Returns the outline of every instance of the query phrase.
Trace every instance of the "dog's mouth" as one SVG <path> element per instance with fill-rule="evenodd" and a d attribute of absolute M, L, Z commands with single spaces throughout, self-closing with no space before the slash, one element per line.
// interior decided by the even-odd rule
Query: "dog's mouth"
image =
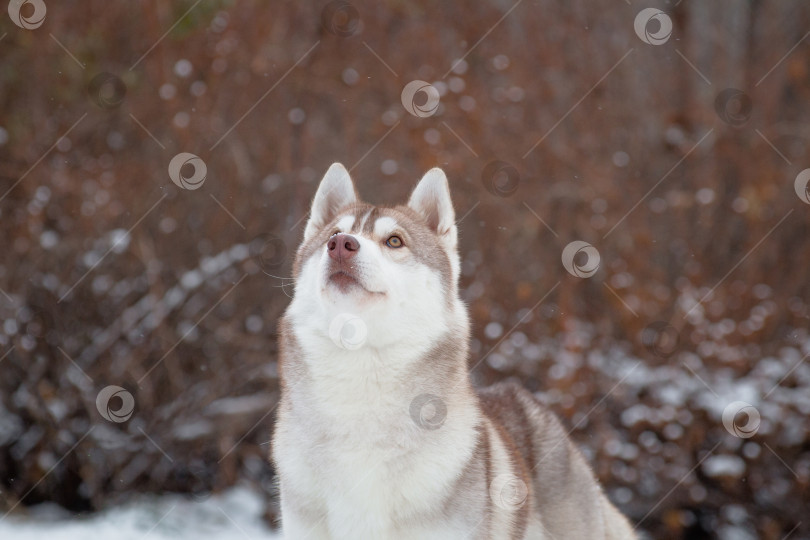
<path fill-rule="evenodd" d="M 358 289 L 371 294 L 382 294 L 375 291 L 372 291 L 366 288 L 356 276 L 344 270 L 339 270 L 329 274 L 328 282 L 335 285 L 341 292 L 346 293 L 353 289 Z"/>
<path fill-rule="evenodd" d="M 341 270 L 331 274 L 328 280 L 338 286 L 341 290 L 349 288 L 353 286 L 364 288 L 360 283 L 357 278 L 347 272 Z"/>

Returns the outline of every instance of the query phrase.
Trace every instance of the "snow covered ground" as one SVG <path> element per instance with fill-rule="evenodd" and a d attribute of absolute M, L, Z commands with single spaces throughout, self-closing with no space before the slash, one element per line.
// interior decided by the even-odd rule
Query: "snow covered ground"
<path fill-rule="evenodd" d="M 113 508 L 85 518 L 72 517 L 51 505 L 43 505 L 30 509 L 28 516 L 24 518 L 10 516 L 0 522 L 0 537 L 4 540 L 85 540 L 89 538 L 98 538 L 106 540 L 183 540 L 187 539 L 226 540 L 243 539 L 254 540 L 281 540 L 280 536 L 269 529 L 261 517 L 265 505 L 260 495 L 244 487 L 239 487 L 201 501 L 178 495 L 167 495 L 156 497 L 144 497 L 120 507 Z"/>

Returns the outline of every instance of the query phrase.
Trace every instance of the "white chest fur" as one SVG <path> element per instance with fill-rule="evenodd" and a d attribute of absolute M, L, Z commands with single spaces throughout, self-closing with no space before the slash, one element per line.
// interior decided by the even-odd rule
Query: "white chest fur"
<path fill-rule="evenodd" d="M 281 472 L 283 505 L 305 507 L 301 523 L 290 523 L 303 513 L 292 508 L 284 509 L 286 535 L 311 534 L 310 538 L 414 538 L 459 538 L 461 524 L 448 523 L 442 515 L 443 502 L 473 450 L 476 435 L 474 427 L 479 421 L 477 408 L 464 400 L 446 400 L 447 415 L 441 429 L 429 430 L 417 424 L 411 414 L 410 406 L 418 392 L 398 369 L 390 354 L 384 359 L 374 350 L 349 351 L 331 350 L 329 355 L 318 354 L 330 345 L 311 338 L 300 352 L 308 358 L 307 364 L 319 363 L 316 373 L 304 380 L 288 382 L 288 399 L 279 420 L 274 456 Z"/>

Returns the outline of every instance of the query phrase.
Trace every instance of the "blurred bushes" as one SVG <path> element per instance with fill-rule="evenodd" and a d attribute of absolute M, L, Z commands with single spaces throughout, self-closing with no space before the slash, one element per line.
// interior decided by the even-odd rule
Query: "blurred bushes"
<path fill-rule="evenodd" d="M 356 3 L 331 27 L 323 25 L 321 3 L 212 2 L 172 4 L 87 3 L 77 10 L 49 2 L 44 26 L 28 31 L 1 20 L 0 214 L 2 218 L 0 281 L 0 506 L 52 500 L 78 511 L 99 508 L 134 490 L 206 493 L 248 477 L 274 495 L 266 451 L 277 393 L 275 323 L 291 295 L 290 264 L 316 182 L 332 160 L 346 163 L 369 202 L 401 201 L 424 171 L 437 164 L 447 170 L 460 223 L 464 293 L 474 320 L 474 379 L 478 384 L 516 375 L 563 416 L 589 451 L 610 495 L 657 537 L 699 537 L 700 531 L 754 530 L 763 538 L 780 538 L 799 522 L 808 480 L 807 434 L 805 405 L 796 396 L 810 384 L 805 364 L 791 370 L 807 351 L 807 207 L 795 195 L 792 181 L 807 162 L 808 70 L 808 7 L 798 2 L 660 5 L 674 21 L 673 37 L 660 47 L 641 42 L 633 31 L 638 6 L 541 1 L 519 5 L 497 25 L 512 3 L 488 2 L 466 6 L 412 2 Z M 713 403 L 746 397 L 737 381 L 757 389 L 764 427 L 751 446 L 726 434 Z M 559 262 L 562 250 L 573 240 L 587 241 L 600 252 L 600 269 L 589 279 L 572 278 Z M 421 119 L 404 111 L 399 93 L 416 78 L 432 83 L 442 94 L 437 114 Z M 170 159 L 182 151 L 204 159 L 209 174 L 199 190 L 179 190 L 166 175 Z M 107 422 L 96 411 L 96 395 L 108 384 L 123 387 L 135 397 L 134 415 L 124 423 Z M 708 476 L 700 465 L 672 495 L 663 498 L 718 442 L 722 453 L 746 460 L 745 477 Z M 124 95 L 87 93 L 99 73 L 110 73 L 126 87 Z M 750 112 L 737 103 L 715 102 L 725 88 L 739 88 L 751 102 Z M 508 187 L 484 173 L 495 159 L 512 166 Z M 682 402 L 666 402 L 668 386 L 682 389 Z M 782 390 L 763 396 L 782 377 Z M 644 365 L 628 372 L 636 355 Z"/>

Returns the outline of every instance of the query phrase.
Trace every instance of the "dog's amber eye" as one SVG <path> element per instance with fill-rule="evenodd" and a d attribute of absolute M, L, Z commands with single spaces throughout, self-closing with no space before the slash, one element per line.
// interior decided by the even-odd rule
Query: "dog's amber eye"
<path fill-rule="evenodd" d="M 403 242 L 400 237 L 394 235 L 394 236 L 389 237 L 386 242 L 386 246 L 393 248 L 399 248 L 403 246 Z"/>

